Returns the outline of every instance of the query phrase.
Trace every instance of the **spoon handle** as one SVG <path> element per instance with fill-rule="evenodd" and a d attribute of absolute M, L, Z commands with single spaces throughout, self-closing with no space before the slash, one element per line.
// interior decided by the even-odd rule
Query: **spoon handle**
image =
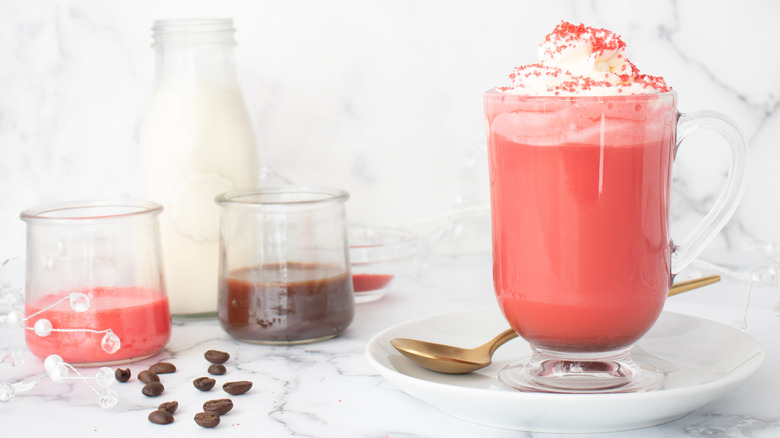
<path fill-rule="evenodd" d="M 714 276 L 709 276 L 686 281 L 674 284 L 670 289 L 668 296 L 673 296 L 685 292 L 720 281 L 720 276 L 716 275 L 712 275 Z"/>
<path fill-rule="evenodd" d="M 519 336 L 512 328 L 509 328 L 487 343 L 492 345 L 489 351 L 490 356 L 492 356 L 498 348 L 507 342 Z"/>

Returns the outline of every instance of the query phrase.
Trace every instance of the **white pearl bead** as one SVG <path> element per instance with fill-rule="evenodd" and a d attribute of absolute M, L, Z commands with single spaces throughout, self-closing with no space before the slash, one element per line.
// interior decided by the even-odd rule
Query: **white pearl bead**
<path fill-rule="evenodd" d="M 69 373 L 68 367 L 63 364 L 56 367 L 53 370 L 49 371 L 49 375 L 52 381 L 56 383 L 64 380 L 68 377 Z"/>
<path fill-rule="evenodd" d="M 53 328 L 51 322 L 47 319 L 43 318 L 36 321 L 34 325 L 34 331 L 37 335 L 41 337 L 45 337 L 51 334 Z"/>
<path fill-rule="evenodd" d="M 17 310 L 13 310 L 7 314 L 6 321 L 10 326 L 15 327 L 21 327 L 24 320 L 24 316 L 22 312 Z"/>
<path fill-rule="evenodd" d="M 64 361 L 61 356 L 54 354 L 48 356 L 44 361 L 44 366 L 47 372 L 50 372 L 56 368 L 64 364 Z"/>

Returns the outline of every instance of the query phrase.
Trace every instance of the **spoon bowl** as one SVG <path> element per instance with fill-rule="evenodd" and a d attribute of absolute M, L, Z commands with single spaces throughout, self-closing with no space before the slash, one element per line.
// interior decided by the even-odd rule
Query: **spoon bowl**
<path fill-rule="evenodd" d="M 486 367 L 492 363 L 492 357 L 497 348 L 519 335 L 511 328 L 506 330 L 485 344 L 475 348 L 469 349 L 406 338 L 395 338 L 390 341 L 391 345 L 408 358 L 419 365 L 431 370 L 444 373 L 457 374 L 468 373 Z"/>
<path fill-rule="evenodd" d="M 492 362 L 492 356 L 499 347 L 518 336 L 514 330 L 509 328 L 483 345 L 469 349 L 406 338 L 395 338 L 390 341 L 391 345 L 403 355 L 416 364 L 433 371 L 451 374 L 465 374 L 489 366 Z M 716 275 L 677 283 L 671 287 L 668 296 L 672 296 L 719 281 L 720 277 Z"/>

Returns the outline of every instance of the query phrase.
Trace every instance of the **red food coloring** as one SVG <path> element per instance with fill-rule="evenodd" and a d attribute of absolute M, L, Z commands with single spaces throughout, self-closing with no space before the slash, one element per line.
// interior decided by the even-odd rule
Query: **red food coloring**
<path fill-rule="evenodd" d="M 395 276 L 391 274 L 355 274 L 352 276 L 354 292 L 356 293 L 372 291 L 380 289 L 386 286 Z"/>

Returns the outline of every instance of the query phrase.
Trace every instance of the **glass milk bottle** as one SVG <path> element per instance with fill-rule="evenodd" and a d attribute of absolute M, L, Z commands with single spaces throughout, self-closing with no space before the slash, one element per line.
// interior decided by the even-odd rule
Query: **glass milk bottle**
<path fill-rule="evenodd" d="M 256 187 L 258 180 L 257 152 L 250 119 L 237 79 L 234 50 L 236 44 L 232 19 L 157 20 L 153 25 L 156 68 L 154 90 L 141 131 L 142 177 L 143 197 L 164 204 L 165 210 L 160 219 L 165 267 L 171 311 L 175 317 L 190 318 L 215 317 L 217 309 L 219 209 L 214 202 L 216 195 L 239 188 Z"/>

